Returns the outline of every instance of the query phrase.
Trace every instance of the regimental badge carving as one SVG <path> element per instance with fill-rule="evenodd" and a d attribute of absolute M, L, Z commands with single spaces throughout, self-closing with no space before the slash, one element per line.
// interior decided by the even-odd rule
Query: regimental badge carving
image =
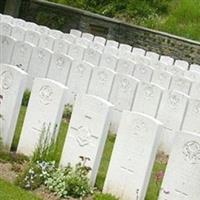
<path fill-rule="evenodd" d="M 125 61 L 122 63 L 123 67 L 127 69 L 129 66 L 129 64 Z"/>
<path fill-rule="evenodd" d="M 81 77 L 83 76 L 85 70 L 85 66 L 83 64 L 79 64 L 78 66 L 77 64 L 77 70 Z"/>
<path fill-rule="evenodd" d="M 105 83 L 107 80 L 107 74 L 103 71 L 102 71 L 98 73 L 99 82 L 102 84 L 106 84 Z"/>
<path fill-rule="evenodd" d="M 24 56 L 26 51 L 27 51 L 27 47 L 26 49 L 25 45 L 23 45 L 21 46 L 19 51 L 21 56 Z"/>
<path fill-rule="evenodd" d="M 180 97 L 178 97 L 175 93 L 174 95 L 173 93 L 169 95 L 168 99 L 168 103 L 171 108 L 175 109 L 177 107 L 181 100 L 180 101 Z"/>
<path fill-rule="evenodd" d="M 183 154 L 186 161 L 192 164 L 200 164 L 200 143 L 199 143 L 195 141 L 190 141 L 186 143 L 185 143 L 183 147 Z"/>
<path fill-rule="evenodd" d="M 121 88 L 123 92 L 127 92 L 130 87 L 129 81 L 126 79 L 122 79 L 120 83 L 120 88 Z"/>
<path fill-rule="evenodd" d="M 13 82 L 13 76 L 12 72 L 8 71 L 5 71 L 1 73 L 0 77 L 0 81 L 2 89 L 7 90 L 12 86 Z"/>
<path fill-rule="evenodd" d="M 41 50 L 40 49 L 38 53 L 38 57 L 42 62 L 45 56 L 44 52 Z"/>
<path fill-rule="evenodd" d="M 82 147 L 89 145 L 91 141 L 91 132 L 88 128 L 81 126 L 76 130 L 78 131 L 78 135 L 77 135 L 76 139 L 79 145 Z"/>
<path fill-rule="evenodd" d="M 94 56 L 94 51 L 91 49 L 89 49 L 88 52 L 88 54 L 90 57 Z"/>
<path fill-rule="evenodd" d="M 184 89 L 185 83 L 183 79 L 179 79 L 176 81 L 176 85 L 178 88 L 182 88 L 183 87 Z"/>
<path fill-rule="evenodd" d="M 200 114 L 200 103 L 198 103 L 198 104 L 194 106 L 193 111 L 195 114 Z"/>
<path fill-rule="evenodd" d="M 40 100 L 42 104 L 47 105 L 51 103 L 52 101 L 53 91 L 51 87 L 47 85 L 43 85 L 45 86 L 42 86 L 39 92 L 39 94 Z"/>
<path fill-rule="evenodd" d="M 145 67 L 140 67 L 139 70 L 141 74 L 145 74 L 146 72 L 146 71 Z"/>
<path fill-rule="evenodd" d="M 159 76 L 159 80 L 160 82 L 164 82 L 166 79 L 167 78 L 165 74 L 164 73 L 160 73 Z"/>
<path fill-rule="evenodd" d="M 110 57 L 106 57 L 105 60 L 107 64 L 110 64 L 112 60 Z"/>
<path fill-rule="evenodd" d="M 58 57 L 56 60 L 56 65 L 58 69 L 62 69 L 64 65 L 65 61 L 63 57 Z"/>
<path fill-rule="evenodd" d="M 73 57 L 74 56 L 79 56 L 79 51 L 78 47 L 74 47 L 72 50 Z"/>
<path fill-rule="evenodd" d="M 144 133 L 148 130 L 147 129 L 145 122 L 138 119 L 139 120 L 135 120 L 133 128 L 134 132 L 133 133 L 134 135 L 139 136 L 142 134 L 140 133 Z"/>
<path fill-rule="evenodd" d="M 149 99 L 153 97 L 154 96 L 154 92 L 152 87 L 148 86 L 144 89 L 144 94 L 145 98 Z"/>

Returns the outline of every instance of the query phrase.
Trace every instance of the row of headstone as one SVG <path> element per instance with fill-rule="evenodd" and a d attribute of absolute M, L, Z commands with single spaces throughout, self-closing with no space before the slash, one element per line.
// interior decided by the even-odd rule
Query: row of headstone
<path fill-rule="evenodd" d="M 135 112 L 124 111 L 120 124 L 109 168 L 104 187 L 104 192 L 109 192 L 115 195 L 121 199 L 139 199 L 143 200 L 145 196 L 153 164 L 163 130 L 160 122 L 146 115 Z M 80 160 L 80 156 L 87 158 L 87 165 L 92 169 L 89 176 L 92 185 L 94 184 L 99 166 L 105 142 L 109 127 L 109 122 L 112 105 L 104 100 L 94 96 L 88 95 L 82 95 L 77 98 L 70 123 L 69 128 L 62 155 L 60 165 L 65 166 L 71 163 L 74 167 Z M 199 183 L 199 171 L 198 171 L 200 144 L 200 138 L 198 134 L 200 133 L 199 121 L 200 107 L 200 100 L 191 100 L 182 125 L 183 130 L 194 132 L 197 134 L 184 134 L 180 135 L 176 134 L 174 149 L 171 154 L 160 195 L 160 199 L 164 199 L 168 196 L 172 198 L 187 199 L 197 199 L 196 197 L 199 193 L 198 187 Z M 48 79 L 37 78 L 35 80 L 26 114 L 24 123 L 17 151 L 28 155 L 32 155 L 40 141 L 41 136 L 47 135 L 49 139 L 56 138 L 64 106 L 64 100 L 67 94 L 67 90 L 65 86 Z M 1 88 L 7 92 L 0 95 L 4 97 L 1 105 L 8 107 L 15 102 L 16 106 L 10 108 L 9 113 L 5 114 L 5 124 L 10 121 L 10 117 L 15 118 L 12 114 L 20 107 L 20 98 L 13 100 L 13 96 L 21 96 L 21 85 L 25 79 L 17 78 L 19 74 L 15 73 L 19 71 L 20 75 L 24 75 L 24 71 L 8 66 L 5 67 L 1 74 Z M 180 97 L 179 100 L 176 96 L 172 95 L 167 100 L 172 109 L 166 111 L 177 113 L 182 112 L 181 108 L 185 100 Z M 172 128 L 179 126 L 173 121 L 180 118 L 177 114 L 171 121 L 167 122 Z M 3 132 L 3 136 L 6 140 L 12 136 L 8 132 Z M 175 183 L 175 187 L 171 188 L 175 176 L 174 171 L 177 175 Z M 193 173 L 191 177 L 187 172 Z M 9 94 L 7 90 L 11 90 Z"/>
<path fill-rule="evenodd" d="M 123 52 L 129 53 L 131 52 L 135 55 L 143 56 L 146 55 L 145 57 L 157 62 L 159 59 L 161 63 L 171 66 L 174 66 L 184 70 L 188 69 L 189 64 L 186 61 L 180 60 L 173 61 L 175 60 L 171 57 L 167 56 L 161 56 L 153 52 L 145 52 L 145 50 L 138 48 L 133 48 L 129 45 L 123 44 L 119 44 L 118 42 L 111 40 L 107 40 L 104 38 L 97 36 L 95 37 L 91 34 L 87 33 L 83 33 L 77 30 L 71 30 L 70 34 L 64 34 L 57 30 L 51 30 L 47 27 L 43 26 L 39 26 L 35 24 L 34 29 L 28 30 L 26 38 L 24 35 L 24 40 L 29 42 L 35 45 L 39 45 L 40 47 L 44 47 L 53 50 L 53 46 L 58 50 L 64 50 L 61 52 L 65 53 L 68 48 L 70 43 L 74 43 L 79 44 L 86 47 L 91 46 L 95 48 L 97 46 L 97 50 L 103 49 L 98 47 L 105 44 L 107 48 L 105 50 L 106 54 L 108 52 L 112 54 L 117 55 Z M 18 29 L 23 26 L 26 27 L 23 20 L 17 19 L 16 21 L 21 23 L 16 23 Z M 199 65 L 195 64 L 191 65 L 191 70 L 199 71 Z M 15 33 L 19 32 L 19 36 L 21 37 L 20 31 L 12 31 Z M 57 39 L 54 46 L 53 43 L 55 38 Z M 12 20 L 8 20 L 9 23 L 13 24 Z M 114 53 L 119 48 L 119 53 Z M 27 23 L 28 25 L 32 25 L 34 23 Z M 1 22 L 5 25 L 5 21 Z M 4 30 L 7 30 L 6 25 Z M 91 45 L 88 43 L 92 42 Z M 17 37 L 14 38 L 18 39 Z"/>

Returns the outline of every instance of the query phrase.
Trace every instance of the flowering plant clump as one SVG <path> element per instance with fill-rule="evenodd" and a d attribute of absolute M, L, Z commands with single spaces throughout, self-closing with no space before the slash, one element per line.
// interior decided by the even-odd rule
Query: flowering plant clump
<path fill-rule="evenodd" d="M 41 186 L 42 184 L 47 187 L 47 189 L 54 193 L 58 196 L 64 198 L 70 197 L 77 198 L 81 198 L 93 193 L 92 187 L 90 185 L 89 180 L 87 176 L 91 168 L 85 166 L 86 161 L 90 159 L 81 157 L 82 162 L 78 163 L 75 167 L 70 166 L 70 165 L 64 168 L 60 168 L 56 167 L 56 163 L 53 161 L 36 161 L 36 163 L 31 163 L 27 168 L 17 179 L 17 184 L 26 189 L 33 190 Z"/>

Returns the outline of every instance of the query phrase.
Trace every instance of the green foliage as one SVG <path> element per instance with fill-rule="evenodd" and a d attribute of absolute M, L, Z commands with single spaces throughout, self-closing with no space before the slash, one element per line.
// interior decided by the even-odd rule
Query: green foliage
<path fill-rule="evenodd" d="M 22 189 L 16 186 L 1 179 L 0 180 L 0 199 L 3 200 L 42 200 L 29 192 L 25 191 Z"/>
<path fill-rule="evenodd" d="M 31 161 L 34 163 L 35 163 L 38 161 L 53 161 L 55 160 L 56 148 L 55 134 L 56 130 L 57 127 L 54 128 L 53 133 L 51 131 L 51 124 L 47 124 L 49 125 L 47 127 L 44 123 L 41 132 L 39 141 L 37 146 L 33 154 Z"/>
<path fill-rule="evenodd" d="M 24 93 L 22 101 L 22 105 L 25 106 L 27 106 L 30 98 L 31 91 L 27 90 L 24 92 Z"/>
<path fill-rule="evenodd" d="M 83 9 L 110 17 L 119 19 L 126 22 L 143 26 L 167 32 L 177 35 L 200 41 L 200 36 L 199 32 L 200 28 L 200 0 L 137 0 L 90 0 L 49 0 L 49 1 L 68 5 Z"/>
<path fill-rule="evenodd" d="M 72 105 L 67 104 L 65 107 L 63 114 L 63 118 L 67 120 L 69 123 L 70 117 L 71 119 L 72 109 L 73 109 Z"/>
<path fill-rule="evenodd" d="M 64 198 L 68 197 L 79 198 L 85 197 L 92 193 L 92 188 L 89 183 L 89 181 L 87 177 L 88 171 L 89 173 L 88 167 L 80 163 L 78 163 L 74 168 L 70 166 L 69 166 L 65 168 L 57 168 L 51 175 L 50 173 L 48 177 L 44 182 L 48 189 L 53 192 L 57 194 L 60 197 L 64 197 Z"/>
<path fill-rule="evenodd" d="M 95 200 L 120 200 L 114 196 L 110 194 L 96 193 L 93 198 Z"/>

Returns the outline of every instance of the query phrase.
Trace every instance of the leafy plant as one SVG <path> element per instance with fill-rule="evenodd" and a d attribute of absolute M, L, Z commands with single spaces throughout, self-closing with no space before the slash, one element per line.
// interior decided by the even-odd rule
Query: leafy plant
<path fill-rule="evenodd" d="M 67 120 L 69 123 L 69 119 L 70 120 L 73 108 L 72 105 L 69 104 L 65 105 L 65 106 L 63 114 L 63 118 Z"/>

